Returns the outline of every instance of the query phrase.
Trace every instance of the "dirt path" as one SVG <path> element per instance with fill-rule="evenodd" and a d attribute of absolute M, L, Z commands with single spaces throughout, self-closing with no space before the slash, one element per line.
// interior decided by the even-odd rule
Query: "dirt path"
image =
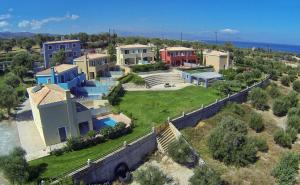
<path fill-rule="evenodd" d="M 150 165 L 158 167 L 161 170 L 168 176 L 173 178 L 173 182 L 170 184 L 187 185 L 188 183 L 189 178 L 193 175 L 193 170 L 185 167 L 185 166 L 180 165 L 168 157 L 167 156 L 163 156 L 162 159 L 152 159 L 141 166 L 137 169 L 144 168 L 146 167 L 144 166 Z M 138 185 L 140 184 L 134 181 L 130 184 L 133 185 Z"/>

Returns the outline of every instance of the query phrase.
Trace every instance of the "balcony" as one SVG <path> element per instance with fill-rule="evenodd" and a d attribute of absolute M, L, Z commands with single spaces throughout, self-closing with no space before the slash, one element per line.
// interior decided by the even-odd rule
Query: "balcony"
<path fill-rule="evenodd" d="M 64 83 L 59 83 L 58 85 L 63 88 L 67 90 L 70 90 L 71 88 L 80 86 L 82 82 L 84 82 L 86 79 L 86 75 L 83 73 L 80 74 L 76 77 L 71 80 Z"/>

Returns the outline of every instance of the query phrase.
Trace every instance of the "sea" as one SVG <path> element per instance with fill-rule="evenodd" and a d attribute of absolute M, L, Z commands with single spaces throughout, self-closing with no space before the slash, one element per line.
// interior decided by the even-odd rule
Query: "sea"
<path fill-rule="evenodd" d="M 235 47 L 240 48 L 250 48 L 250 49 L 254 47 L 257 48 L 261 48 L 267 50 L 283 52 L 290 52 L 298 54 L 300 54 L 300 45 L 293 45 L 281 44 L 267 43 L 249 42 L 234 41 L 230 41 Z M 218 41 L 218 42 L 210 40 L 206 40 L 203 42 L 210 44 L 215 44 L 222 45 L 227 41 Z"/>

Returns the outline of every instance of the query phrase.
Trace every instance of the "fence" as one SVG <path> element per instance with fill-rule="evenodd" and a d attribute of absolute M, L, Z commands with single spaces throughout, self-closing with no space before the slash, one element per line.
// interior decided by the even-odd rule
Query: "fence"
<path fill-rule="evenodd" d="M 192 127 L 196 125 L 201 120 L 206 119 L 214 115 L 221 110 L 221 108 L 225 106 L 228 102 L 236 102 L 241 103 L 246 101 L 248 93 L 254 88 L 264 86 L 267 82 L 268 84 L 269 76 L 267 76 L 264 80 L 249 87 L 239 92 L 232 95 L 228 95 L 228 97 L 224 98 L 206 106 L 201 107 L 201 108 L 194 111 L 188 113 L 173 119 L 170 121 L 177 127 L 175 128 L 180 129 L 188 127 Z"/>

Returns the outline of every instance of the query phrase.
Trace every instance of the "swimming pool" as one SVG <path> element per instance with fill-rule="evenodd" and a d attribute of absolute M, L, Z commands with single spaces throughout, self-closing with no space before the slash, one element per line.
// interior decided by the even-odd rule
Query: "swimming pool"
<path fill-rule="evenodd" d="M 116 125 L 117 121 L 110 117 L 106 117 L 108 118 L 98 119 L 94 119 L 93 122 L 93 129 L 97 131 L 101 130 L 102 128 L 109 127 L 114 127 Z"/>

